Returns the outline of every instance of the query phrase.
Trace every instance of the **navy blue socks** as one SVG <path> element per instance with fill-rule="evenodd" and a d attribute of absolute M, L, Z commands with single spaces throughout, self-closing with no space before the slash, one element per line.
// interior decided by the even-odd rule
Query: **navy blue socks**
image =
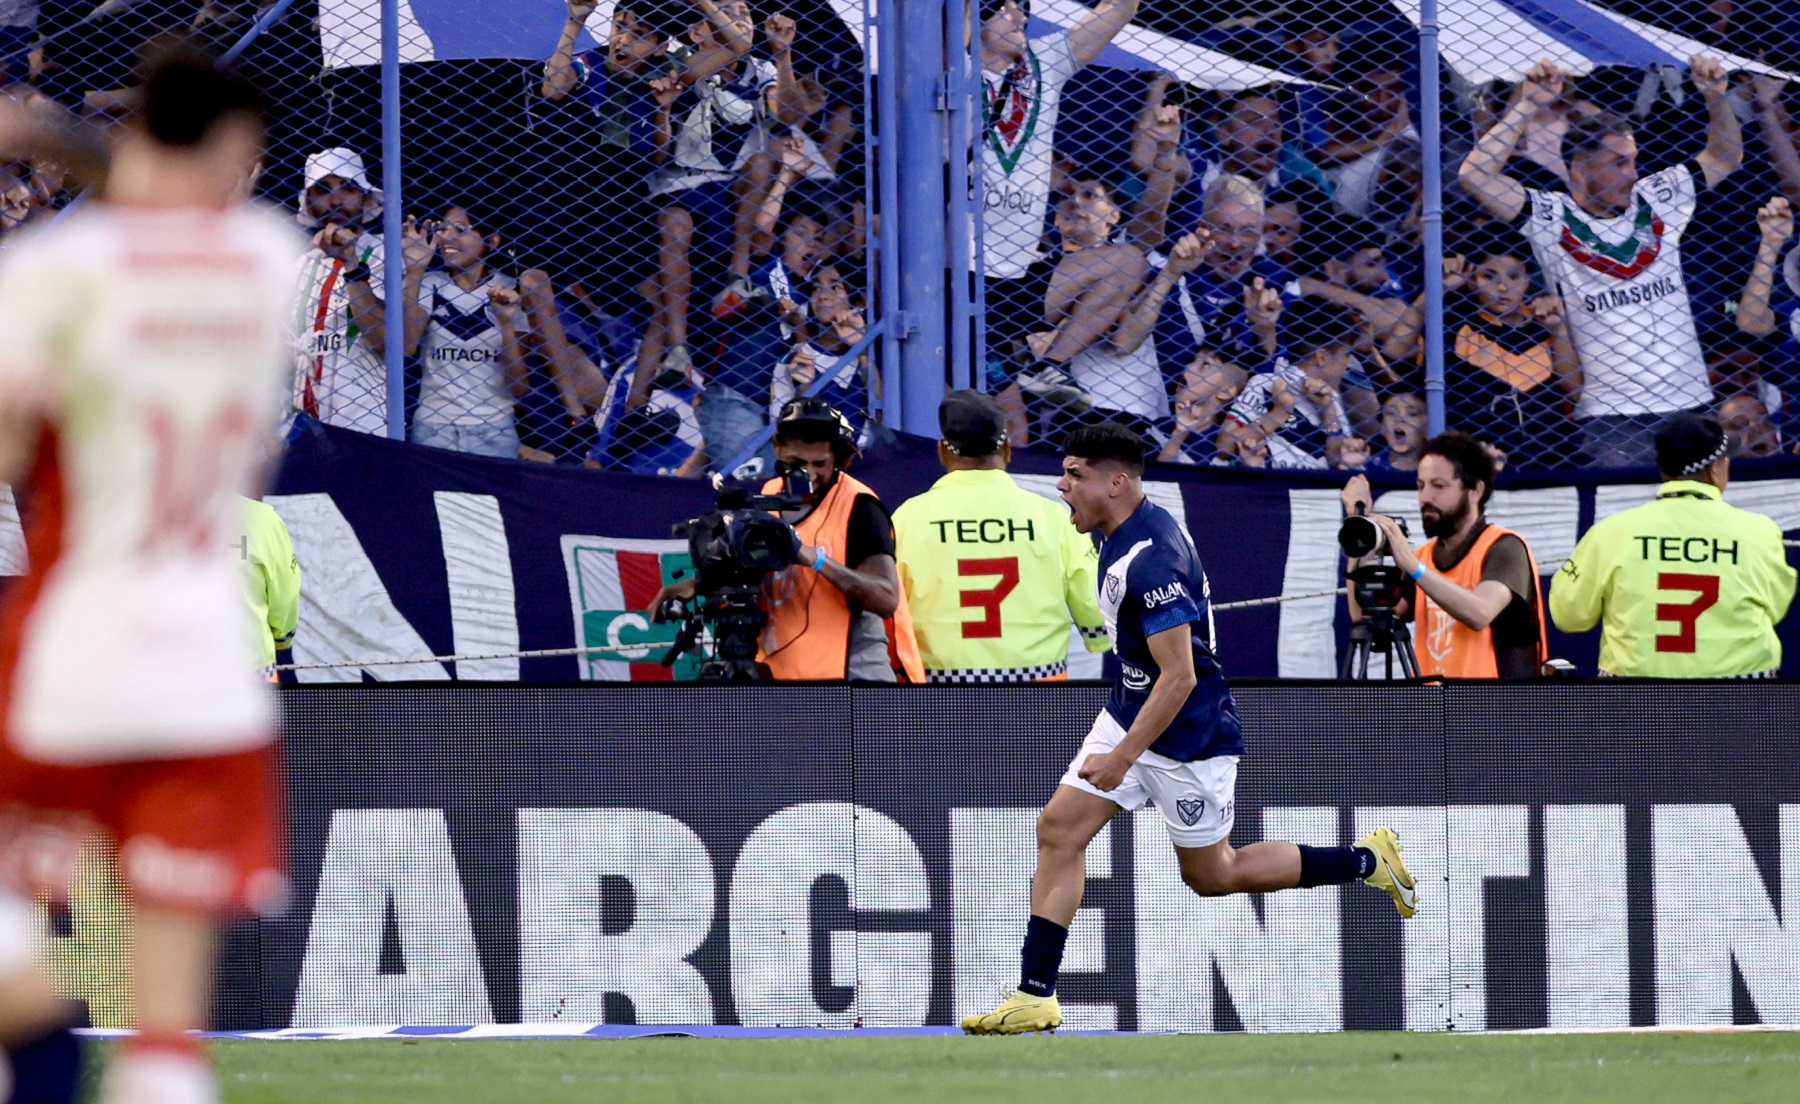
<path fill-rule="evenodd" d="M 1299 888 L 1308 888 L 1325 885 L 1345 884 L 1368 877 L 1376 868 L 1376 856 L 1367 847 L 1310 847 L 1306 845 L 1296 845 L 1300 853 L 1301 869 Z"/>
<path fill-rule="evenodd" d="M 1022 967 L 1019 991 L 1042 997 L 1051 996 L 1055 991 L 1060 965 L 1069 929 L 1050 920 L 1034 915 L 1029 920 L 1024 945 L 1021 953 Z"/>

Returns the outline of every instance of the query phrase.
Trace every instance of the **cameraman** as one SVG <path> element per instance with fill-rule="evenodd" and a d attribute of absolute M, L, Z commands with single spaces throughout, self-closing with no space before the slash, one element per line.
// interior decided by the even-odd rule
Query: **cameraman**
<path fill-rule="evenodd" d="M 1544 605 L 1536 562 L 1521 536 L 1486 521 L 1484 511 L 1492 492 L 1495 469 L 1491 455 L 1472 437 L 1451 431 L 1429 441 L 1421 452 L 1418 470 L 1420 511 L 1427 540 L 1415 554 L 1402 527 L 1393 518 L 1372 515 L 1384 536 L 1386 549 L 1424 598 L 1416 651 L 1422 677 L 1521 678 L 1537 676 L 1547 655 Z M 1371 513 L 1372 502 L 1367 478 L 1357 474 L 1344 488 L 1342 499 L 1350 514 Z M 1413 596 L 1400 600 L 1395 610 L 1401 618 L 1412 617 Z M 1363 620 L 1352 586 L 1350 598 L 1352 620 Z"/>
<path fill-rule="evenodd" d="M 855 452 L 854 431 L 846 418 L 831 405 L 819 399 L 798 399 L 781 408 L 772 445 L 780 470 L 807 475 L 812 486 L 802 509 L 781 515 L 796 530 L 796 562 L 764 580 L 761 602 L 768 619 L 757 658 L 776 680 L 926 681 L 894 557 L 892 520 L 873 490 L 840 469 Z M 697 584 L 691 579 L 662 588 L 650 609 L 659 611 L 666 598 L 693 599 Z M 766 483 L 763 494 L 780 494 L 784 485 L 779 477 Z"/>

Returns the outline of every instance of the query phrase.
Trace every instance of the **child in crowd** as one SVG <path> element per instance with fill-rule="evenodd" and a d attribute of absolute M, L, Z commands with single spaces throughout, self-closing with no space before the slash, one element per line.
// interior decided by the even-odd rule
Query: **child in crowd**
<path fill-rule="evenodd" d="M 472 216 L 466 208 L 454 205 L 447 208 L 431 239 L 441 266 L 424 274 L 419 295 L 425 318 L 416 346 L 423 367 L 419 395 L 408 436 L 414 443 L 497 458 L 518 459 L 519 437 L 514 418 L 514 402 L 525 395 L 529 383 L 520 337 L 523 320 L 517 281 L 489 266 L 488 257 L 500 244 L 500 235 Z"/>
<path fill-rule="evenodd" d="M 801 320 L 798 304 L 790 300 L 782 302 L 783 313 L 800 323 L 795 335 L 801 337 L 774 372 L 769 394 L 771 419 L 789 402 L 802 396 L 820 375 L 828 378 L 818 396 L 840 411 L 857 431 L 859 445 L 865 441 L 879 382 L 870 372 L 867 352 L 850 359 L 845 356 L 866 333 L 865 299 L 836 263 L 817 268 L 810 282 L 807 319 Z"/>
<path fill-rule="evenodd" d="M 1449 345 L 1445 359 L 1446 421 L 1450 428 L 1463 430 L 1502 449 L 1515 466 L 1561 466 L 1579 462 L 1581 457 L 1571 410 L 1582 389 L 1581 366 L 1565 320 L 1560 296 L 1532 296 L 1534 275 L 1525 245 L 1511 234 L 1479 234 L 1464 243 L 1463 253 L 1445 258 L 1445 334 Z M 1400 347 L 1422 348 L 1416 336 L 1422 328 L 1424 305 L 1421 295 L 1395 333 Z"/>
<path fill-rule="evenodd" d="M 1184 371 L 1175 397 L 1173 422 L 1157 458 L 1164 463 L 1211 464 L 1218 458 L 1217 437 L 1221 417 L 1226 408 L 1237 396 L 1248 376 L 1247 371 L 1225 360 L 1214 350 L 1204 347 Z"/>
<path fill-rule="evenodd" d="M 1271 371 L 1251 377 L 1227 412 L 1227 420 L 1259 427 L 1268 438 L 1272 466 L 1323 468 L 1334 465 L 1347 437 L 1353 436 L 1345 402 L 1345 375 L 1351 370 L 1362 321 L 1355 311 L 1335 303 L 1307 299 L 1293 309 L 1283 330 L 1287 355 L 1278 359 Z"/>

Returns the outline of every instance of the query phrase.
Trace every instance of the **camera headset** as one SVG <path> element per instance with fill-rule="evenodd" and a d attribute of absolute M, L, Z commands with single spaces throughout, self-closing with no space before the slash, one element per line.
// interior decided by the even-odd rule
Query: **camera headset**
<path fill-rule="evenodd" d="M 781 437 L 785 428 L 790 426 L 813 425 L 829 428 L 832 434 L 830 441 L 835 462 L 840 468 L 850 459 L 860 454 L 855 444 L 855 430 L 845 415 L 825 400 L 814 398 L 799 398 L 789 402 L 782 407 L 776 422 L 776 437 Z"/>

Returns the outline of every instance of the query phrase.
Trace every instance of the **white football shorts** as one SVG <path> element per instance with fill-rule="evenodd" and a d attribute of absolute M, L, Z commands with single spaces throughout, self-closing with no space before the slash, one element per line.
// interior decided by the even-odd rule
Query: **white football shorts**
<path fill-rule="evenodd" d="M 1110 713 L 1102 711 L 1060 782 L 1115 803 L 1129 813 L 1150 800 L 1161 813 L 1170 839 L 1176 847 L 1206 847 L 1228 838 L 1235 820 L 1234 798 L 1238 756 L 1222 756 L 1186 763 L 1146 750 L 1128 771 L 1123 782 L 1114 791 L 1102 791 L 1078 776 L 1088 756 L 1111 752 L 1127 734 Z"/>

